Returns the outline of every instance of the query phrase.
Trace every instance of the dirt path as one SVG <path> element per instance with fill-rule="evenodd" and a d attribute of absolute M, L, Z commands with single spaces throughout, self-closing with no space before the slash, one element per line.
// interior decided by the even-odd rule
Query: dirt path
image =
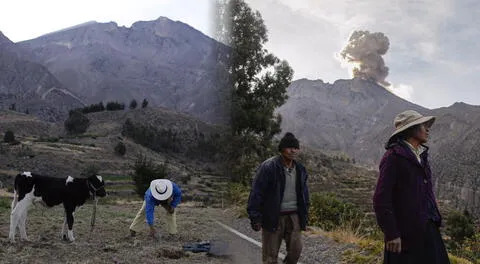
<path fill-rule="evenodd" d="M 17 241 L 14 245 L 8 241 L 9 221 L 9 210 L 4 209 L 0 211 L 0 263 L 180 263 L 229 263 L 242 264 L 261 263 L 261 248 L 227 231 L 214 221 L 218 220 L 261 242 L 260 234 L 249 230 L 248 219 L 236 219 L 226 210 L 211 208 L 202 208 L 183 205 L 178 209 L 177 219 L 179 234 L 176 239 L 168 239 L 162 226 L 161 213 L 156 213 L 158 232 L 164 236 L 159 241 L 155 241 L 147 236 L 147 229 L 134 239 L 129 237 L 128 228 L 137 211 L 141 205 L 141 201 L 119 203 L 99 204 L 97 211 L 97 220 L 94 232 L 90 234 L 90 220 L 92 209 L 92 204 L 86 204 L 75 213 L 74 233 L 77 240 L 73 243 L 65 242 L 60 239 L 61 228 L 63 221 L 63 212 L 61 207 L 45 208 L 39 205 L 30 209 L 27 224 L 27 233 L 32 242 L 20 242 L 17 233 Z M 305 245 L 304 254 L 301 259 L 302 263 L 338 263 L 341 247 L 328 239 L 309 236 L 304 236 Z M 228 258 L 209 256 L 205 253 L 182 252 L 182 244 L 200 241 L 220 241 L 228 244 L 228 252 L 232 255 Z M 283 246 L 282 252 L 286 253 Z"/>
<path fill-rule="evenodd" d="M 90 220 L 92 209 L 92 204 L 86 204 L 75 213 L 74 233 L 77 240 L 73 243 L 65 242 L 60 239 L 61 228 L 63 221 L 63 214 L 61 206 L 50 209 L 39 206 L 30 208 L 27 224 L 27 233 L 31 242 L 19 242 L 17 234 L 17 242 L 13 245 L 8 242 L 9 220 L 9 210 L 2 210 L 0 217 L 0 263 L 188 263 L 226 263 L 225 259 L 208 256 L 204 253 L 191 254 L 182 252 L 183 243 L 207 240 L 225 240 L 225 234 L 217 224 L 209 219 L 214 218 L 221 219 L 223 215 L 220 209 L 192 208 L 183 206 L 179 208 L 177 217 L 179 232 L 178 238 L 166 240 L 165 230 L 161 228 L 161 224 L 157 224 L 159 233 L 165 235 L 159 241 L 155 241 L 147 236 L 147 230 L 133 239 L 128 237 L 128 227 L 140 206 L 140 202 L 126 204 L 111 204 L 99 205 L 97 212 L 97 220 L 94 234 L 90 233 Z M 156 213 L 156 218 L 161 218 L 161 214 Z"/>

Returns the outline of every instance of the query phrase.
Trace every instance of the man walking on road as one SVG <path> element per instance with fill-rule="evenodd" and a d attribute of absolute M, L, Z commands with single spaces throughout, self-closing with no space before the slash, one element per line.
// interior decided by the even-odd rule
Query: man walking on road
<path fill-rule="evenodd" d="M 307 180 L 308 176 L 305 167 L 295 160 L 299 151 L 299 142 L 292 133 L 287 132 L 281 140 L 278 147 L 280 155 L 270 158 L 265 161 L 258 167 L 250 195 L 247 209 L 253 230 L 258 231 L 262 230 L 262 259 L 264 264 L 271 264 L 278 263 L 278 255 L 282 240 L 286 241 L 287 255 L 283 262 L 289 264 L 294 264 L 298 262 L 302 250 L 301 231 L 306 229 L 309 203 L 309 194 L 307 184 Z"/>

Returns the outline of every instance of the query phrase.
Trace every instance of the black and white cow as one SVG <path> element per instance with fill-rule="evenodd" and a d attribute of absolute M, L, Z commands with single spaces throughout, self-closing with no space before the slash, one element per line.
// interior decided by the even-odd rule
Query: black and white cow
<path fill-rule="evenodd" d="M 26 232 L 26 226 L 27 212 L 30 206 L 35 202 L 43 202 L 47 207 L 52 207 L 56 205 L 63 204 L 65 211 L 65 217 L 62 229 L 62 237 L 70 241 L 74 241 L 73 230 L 73 225 L 74 221 L 73 214 L 76 208 L 84 204 L 87 199 L 93 195 L 101 197 L 106 197 L 105 185 L 101 176 L 94 175 L 87 178 L 74 178 L 70 176 L 66 178 L 55 178 L 36 174 L 29 172 L 24 172 L 19 174 L 15 177 L 14 188 L 14 198 L 11 206 L 10 229 L 9 238 L 13 243 L 15 239 L 16 228 L 18 227 L 20 234 L 21 240 L 28 240 Z M 68 223 L 68 233 L 65 228 Z"/>

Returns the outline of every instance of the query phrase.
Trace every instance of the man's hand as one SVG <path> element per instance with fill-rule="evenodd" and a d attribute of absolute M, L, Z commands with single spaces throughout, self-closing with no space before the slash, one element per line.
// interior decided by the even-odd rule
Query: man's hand
<path fill-rule="evenodd" d="M 257 232 L 261 230 L 262 229 L 261 224 L 257 222 L 258 223 L 251 223 L 251 226 L 253 230 Z"/>
<path fill-rule="evenodd" d="M 401 238 L 399 237 L 392 240 L 386 242 L 386 250 L 395 253 L 401 253 Z"/>

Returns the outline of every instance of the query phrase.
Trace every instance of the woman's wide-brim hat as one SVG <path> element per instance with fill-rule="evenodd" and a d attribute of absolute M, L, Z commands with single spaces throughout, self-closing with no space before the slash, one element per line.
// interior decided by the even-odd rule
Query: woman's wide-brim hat
<path fill-rule="evenodd" d="M 426 127 L 429 128 L 434 124 L 435 118 L 434 116 L 424 116 L 417 112 L 413 110 L 407 110 L 397 115 L 394 120 L 394 124 L 395 130 L 391 136 L 390 135 L 390 139 L 395 136 L 413 126 L 421 124 L 425 124 Z"/>
<path fill-rule="evenodd" d="M 173 192 L 173 185 L 171 181 L 166 179 L 157 179 L 152 181 L 150 185 L 150 189 L 152 194 L 155 199 L 161 201 L 166 200 L 171 197 L 171 196 Z"/>

